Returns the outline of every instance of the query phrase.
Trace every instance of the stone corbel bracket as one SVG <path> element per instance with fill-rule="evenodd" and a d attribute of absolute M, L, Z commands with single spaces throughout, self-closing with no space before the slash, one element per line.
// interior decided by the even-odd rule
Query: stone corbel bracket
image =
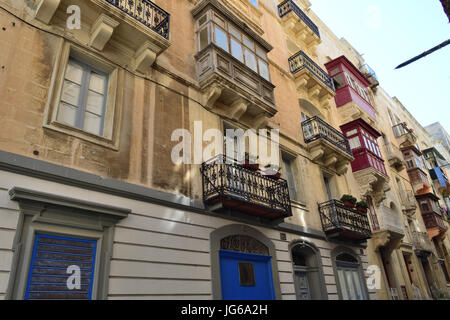
<path fill-rule="evenodd" d="M 136 52 L 134 62 L 134 68 L 135 70 L 145 74 L 154 63 L 156 59 L 158 54 L 161 52 L 161 48 L 155 44 L 147 40 Z"/>
<path fill-rule="evenodd" d="M 120 24 L 118 22 L 105 14 L 101 14 L 96 21 L 92 27 L 91 32 L 89 44 L 92 47 L 100 51 L 102 51 L 107 42 L 111 39 L 113 33 L 115 28 Z"/>
<path fill-rule="evenodd" d="M 35 14 L 34 18 L 46 24 L 49 24 L 60 4 L 61 0 L 42 0 L 38 5 Z"/>

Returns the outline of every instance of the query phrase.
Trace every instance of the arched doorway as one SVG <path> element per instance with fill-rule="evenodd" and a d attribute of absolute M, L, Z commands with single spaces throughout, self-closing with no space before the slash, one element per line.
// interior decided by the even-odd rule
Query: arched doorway
<path fill-rule="evenodd" d="M 356 255 L 349 250 L 341 251 L 334 252 L 334 262 L 337 275 L 337 282 L 341 299 L 346 300 L 364 300 L 368 299 L 368 295 L 362 271 L 361 264 Z"/>
<path fill-rule="evenodd" d="M 281 299 L 281 295 L 276 260 L 276 252 L 275 247 L 271 241 L 262 233 L 248 226 L 242 225 L 230 225 L 218 229 L 211 233 L 211 247 L 213 290 L 213 298 L 227 300 L 268 300 Z"/>
<path fill-rule="evenodd" d="M 299 300 L 325 300 L 327 297 L 326 292 L 324 289 L 324 279 L 320 260 L 320 256 L 315 248 L 307 243 L 302 242 L 294 245 L 291 250 L 294 274 L 294 280 L 297 298 Z"/>

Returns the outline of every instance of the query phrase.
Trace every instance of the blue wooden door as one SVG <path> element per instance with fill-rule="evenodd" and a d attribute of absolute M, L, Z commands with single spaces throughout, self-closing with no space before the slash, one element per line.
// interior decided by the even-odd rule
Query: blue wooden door
<path fill-rule="evenodd" d="M 220 265 L 221 275 L 222 297 L 225 300 L 274 300 L 275 298 L 271 265 L 271 256 L 258 255 L 232 251 L 220 250 Z"/>

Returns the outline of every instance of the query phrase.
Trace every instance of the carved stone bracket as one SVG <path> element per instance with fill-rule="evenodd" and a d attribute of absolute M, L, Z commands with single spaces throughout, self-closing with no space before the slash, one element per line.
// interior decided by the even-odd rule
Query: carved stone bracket
<path fill-rule="evenodd" d="M 38 5 L 35 14 L 35 19 L 36 19 L 46 24 L 49 24 L 60 4 L 61 0 L 41 0 L 41 1 Z"/>
<path fill-rule="evenodd" d="M 102 51 L 107 42 L 111 39 L 113 33 L 115 28 L 119 25 L 119 22 L 113 19 L 105 14 L 101 14 L 96 21 L 92 27 L 89 45 L 97 50 Z"/>
<path fill-rule="evenodd" d="M 374 200 L 377 207 L 386 197 L 386 192 L 390 190 L 389 182 L 389 178 L 373 168 L 368 168 L 353 173 L 360 187 L 360 191 L 362 196 L 371 196 Z"/>

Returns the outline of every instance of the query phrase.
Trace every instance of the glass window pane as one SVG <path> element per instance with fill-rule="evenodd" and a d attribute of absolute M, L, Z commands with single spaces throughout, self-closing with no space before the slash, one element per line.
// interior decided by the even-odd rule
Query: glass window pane
<path fill-rule="evenodd" d="M 262 77 L 267 80 L 270 81 L 269 71 L 267 63 L 260 59 L 258 59 L 259 72 Z"/>
<path fill-rule="evenodd" d="M 95 92 L 91 91 L 88 91 L 88 95 L 86 105 L 86 110 L 101 116 L 103 112 L 103 108 L 104 96 Z"/>
<path fill-rule="evenodd" d="M 79 105 L 79 101 L 81 88 L 79 85 L 72 82 L 66 80 L 64 83 L 61 98 L 61 100 L 72 105 L 77 106 Z"/>
<path fill-rule="evenodd" d="M 203 29 L 199 32 L 199 51 L 203 50 L 209 43 L 208 29 L 207 27 Z"/>
<path fill-rule="evenodd" d="M 229 51 L 227 35 L 223 30 L 216 26 L 215 27 L 215 39 L 216 43 L 218 46 L 226 51 Z"/>
<path fill-rule="evenodd" d="M 339 281 L 341 287 L 341 291 L 343 299 L 344 300 L 349 300 L 348 290 L 347 287 L 344 275 L 344 270 L 338 269 L 338 273 Z"/>
<path fill-rule="evenodd" d="M 254 267 L 253 263 L 240 262 L 239 265 L 240 285 L 243 286 L 255 286 L 256 282 L 255 281 L 255 276 Z"/>
<path fill-rule="evenodd" d="M 334 77 L 334 78 L 336 85 L 335 84 L 336 89 L 339 89 L 345 86 L 346 85 L 342 74 L 339 74 Z"/>
<path fill-rule="evenodd" d="M 239 41 L 238 43 L 232 36 L 231 39 L 231 49 L 233 57 L 237 58 L 239 61 L 244 62 L 242 48 L 242 46 Z"/>
<path fill-rule="evenodd" d="M 230 33 L 240 41 L 241 41 L 242 37 L 241 38 L 241 33 L 236 29 L 230 25 L 229 28 Z"/>
<path fill-rule="evenodd" d="M 59 122 L 72 126 L 73 126 L 77 125 L 76 124 L 77 111 L 79 109 L 73 106 L 62 102 L 59 107 L 58 113 L 58 117 L 57 118 Z"/>
<path fill-rule="evenodd" d="M 90 79 L 89 89 L 92 90 L 101 94 L 105 94 L 106 77 L 103 75 L 98 74 L 94 72 L 91 72 Z"/>
<path fill-rule="evenodd" d="M 98 135 L 100 135 L 101 119 L 101 117 L 97 115 L 87 112 L 85 113 L 84 122 L 84 130 L 91 133 Z"/>
<path fill-rule="evenodd" d="M 67 67 L 66 72 L 65 78 L 69 80 L 78 84 L 81 84 L 83 76 L 83 67 L 79 64 L 77 63 L 73 60 L 69 60 Z"/>
<path fill-rule="evenodd" d="M 250 68 L 256 72 L 257 72 L 256 58 L 254 54 L 246 48 L 245 48 L 244 52 L 245 56 L 245 64 Z"/>
<path fill-rule="evenodd" d="M 357 149 L 361 147 L 361 145 L 359 137 L 355 137 L 351 139 L 349 139 L 350 148 L 353 149 L 351 150 Z"/>
<path fill-rule="evenodd" d="M 357 300 L 363 300 L 362 285 L 360 279 L 360 278 L 357 271 L 354 271 L 352 272 L 356 289 Z"/>
<path fill-rule="evenodd" d="M 244 35 L 244 43 L 245 45 L 253 50 L 255 50 L 255 46 L 253 41 L 252 41 L 246 37 Z"/>
<path fill-rule="evenodd" d="M 266 54 L 261 48 L 257 47 L 256 50 L 257 55 L 265 60 L 267 60 L 267 56 Z"/>
<path fill-rule="evenodd" d="M 345 271 L 346 280 L 348 285 L 349 293 L 350 297 L 348 298 L 351 300 L 355 300 L 357 299 L 355 287 L 353 283 L 352 275 L 352 271 L 347 271 L 349 270 Z"/>

